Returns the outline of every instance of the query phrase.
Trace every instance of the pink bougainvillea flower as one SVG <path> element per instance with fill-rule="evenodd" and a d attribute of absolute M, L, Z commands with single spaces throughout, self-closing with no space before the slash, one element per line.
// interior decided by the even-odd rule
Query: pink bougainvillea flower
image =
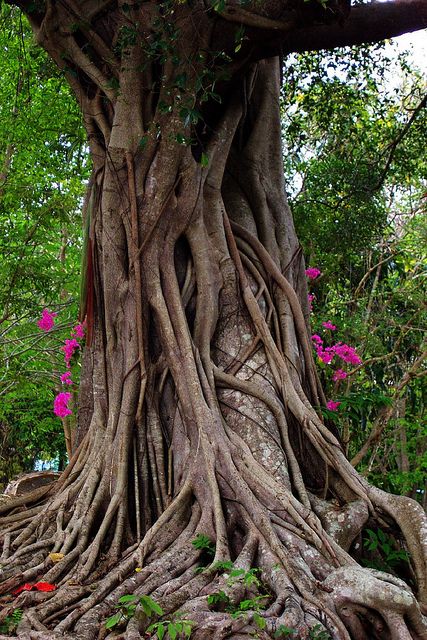
<path fill-rule="evenodd" d="M 339 369 L 335 371 L 332 377 L 332 380 L 335 381 L 341 380 L 346 378 L 347 377 L 347 373 L 343 370 L 341 369 Z"/>
<path fill-rule="evenodd" d="M 71 392 L 61 392 L 55 397 L 54 402 L 54 411 L 55 415 L 62 418 L 73 413 L 68 407 L 68 403 L 71 397 Z"/>
<path fill-rule="evenodd" d="M 314 294 L 308 294 L 308 303 L 310 312 L 314 311 L 313 310 L 313 302 L 315 298 Z"/>
<path fill-rule="evenodd" d="M 323 343 L 323 341 L 321 337 L 317 334 L 313 334 L 311 337 L 311 340 L 317 344 L 315 345 L 322 345 Z"/>
<path fill-rule="evenodd" d="M 356 350 L 352 347 L 348 345 L 342 343 L 338 343 L 338 344 L 334 346 L 334 350 L 337 356 L 346 362 L 350 363 L 354 365 L 362 364 L 362 359 L 357 355 Z"/>
<path fill-rule="evenodd" d="M 327 409 L 331 411 L 337 411 L 338 407 L 340 406 L 341 402 L 329 400 L 326 405 Z"/>
<path fill-rule="evenodd" d="M 71 335 L 81 339 L 85 337 L 85 327 L 84 323 L 78 323 L 73 329 L 71 333 Z"/>
<path fill-rule="evenodd" d="M 34 588 L 39 591 L 45 592 L 49 592 L 55 590 L 56 590 L 56 586 L 50 583 L 46 582 L 38 582 L 34 584 Z"/>
<path fill-rule="evenodd" d="M 323 327 L 332 331 L 336 330 L 336 328 L 338 328 L 329 321 L 325 321 L 327 322 L 322 322 L 322 325 Z"/>
<path fill-rule="evenodd" d="M 334 353 L 332 348 L 330 347 L 325 348 L 327 349 L 322 349 L 320 346 L 316 351 L 319 359 L 326 364 L 330 364 L 330 363 L 334 357 Z"/>
<path fill-rule="evenodd" d="M 50 313 L 48 309 L 43 309 L 41 319 L 37 322 L 37 326 L 42 330 L 46 332 L 52 329 L 54 325 L 54 319 L 57 315 L 58 314 L 54 312 Z"/>
<path fill-rule="evenodd" d="M 321 275 L 321 271 L 319 269 L 315 268 L 309 268 L 305 270 L 305 273 L 308 279 L 312 279 L 313 280 L 317 278 Z"/>
<path fill-rule="evenodd" d="M 22 592 L 25 591 L 29 591 L 33 589 L 33 585 L 30 583 L 26 583 L 24 584 L 12 591 L 13 596 L 14 595 L 17 595 Z"/>
<path fill-rule="evenodd" d="M 60 376 L 60 379 L 63 384 L 72 385 L 73 383 L 73 381 L 71 379 L 71 372 L 69 371 L 67 371 Z"/>
<path fill-rule="evenodd" d="M 70 362 L 72 357 L 74 353 L 79 347 L 80 346 L 78 342 L 75 338 L 71 338 L 73 339 L 66 339 L 65 342 L 64 346 L 60 348 L 64 351 L 64 358 L 67 368 L 70 368 Z"/>

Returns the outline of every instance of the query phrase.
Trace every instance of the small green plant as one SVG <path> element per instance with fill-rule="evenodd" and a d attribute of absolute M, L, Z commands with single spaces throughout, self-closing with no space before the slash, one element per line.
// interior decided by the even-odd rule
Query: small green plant
<path fill-rule="evenodd" d="M 136 595 L 124 595 L 118 601 L 116 607 L 120 610 L 108 619 L 105 624 L 105 629 L 112 629 L 121 623 L 125 623 L 135 615 L 138 605 L 148 619 L 156 616 L 164 616 L 163 610 L 157 602 L 150 597 L 145 595 L 140 596 Z M 182 618 L 180 613 L 176 613 L 172 619 L 163 620 L 152 623 L 147 630 L 148 633 L 157 635 L 158 640 L 162 640 L 167 632 L 170 640 L 187 639 L 191 637 L 192 628 L 195 624 L 193 621 Z"/>
<path fill-rule="evenodd" d="M 330 635 L 319 623 L 309 630 L 309 640 L 332 640 Z M 282 624 L 275 630 L 274 638 L 280 640 L 283 638 L 290 638 L 298 633 L 297 631 Z"/>
<path fill-rule="evenodd" d="M 309 636 L 310 640 L 332 640 L 330 635 L 320 624 L 316 624 L 311 630 L 310 628 Z"/>
<path fill-rule="evenodd" d="M 274 636 L 274 638 L 280 639 L 284 638 L 288 638 L 296 634 L 296 632 L 297 631 L 282 624 L 276 629 Z"/>
<path fill-rule="evenodd" d="M 255 611 L 255 613 L 263 610 L 266 605 L 266 601 L 270 596 L 266 594 L 259 595 L 249 599 L 241 600 L 238 604 L 233 604 L 229 596 L 222 590 L 221 591 L 212 593 L 207 598 L 207 604 L 215 610 L 222 610 L 227 612 L 234 618 L 239 616 L 249 611 Z M 262 617 L 258 615 L 257 617 L 258 621 Z"/>
<path fill-rule="evenodd" d="M 256 612 L 255 612 L 253 616 L 253 620 L 257 627 L 261 630 L 265 629 L 266 625 L 266 621 L 265 618 L 264 618 Z"/>
<path fill-rule="evenodd" d="M 0 625 L 0 633 L 5 634 L 10 634 L 14 632 L 22 618 L 23 610 L 19 608 L 15 608 L 11 614 L 6 616 L 3 621 Z"/>
<path fill-rule="evenodd" d="M 185 619 L 179 619 L 179 617 L 172 620 L 165 620 L 154 623 L 148 627 L 147 632 L 151 634 L 153 633 L 157 635 L 158 640 L 162 640 L 167 632 L 169 636 L 170 640 L 183 639 L 187 639 L 191 637 L 192 629 L 195 623 L 193 621 Z"/>
<path fill-rule="evenodd" d="M 153 615 L 162 616 L 164 612 L 160 606 L 151 597 L 144 595 L 140 596 L 136 595 L 125 595 L 118 599 L 117 607 L 119 611 L 107 619 L 104 628 L 111 629 L 123 622 L 126 622 L 135 615 L 137 607 L 140 606 L 145 614 L 148 618 L 153 617 Z"/>
<path fill-rule="evenodd" d="M 201 551 L 200 558 L 199 557 L 200 567 L 195 571 L 199 572 L 203 571 L 208 565 L 210 565 L 215 555 L 215 545 L 213 541 L 205 534 L 199 533 L 194 540 L 190 541 L 194 548 Z"/>
<path fill-rule="evenodd" d="M 207 604 L 215 610 L 225 611 L 233 617 L 238 617 L 248 611 L 254 611 L 253 620 L 260 630 L 265 629 L 265 619 L 259 615 L 260 611 L 264 610 L 270 595 L 262 593 L 251 598 L 242 600 L 238 604 L 232 603 L 230 598 L 223 590 L 210 594 L 207 598 Z M 257 568 L 252 568 L 248 570 L 236 567 L 230 561 L 214 563 L 211 568 L 220 572 L 229 572 L 227 578 L 227 584 L 230 588 L 237 582 L 243 583 L 246 588 L 255 587 L 258 589 L 263 586 L 261 581 L 258 576 L 261 571 Z"/>
<path fill-rule="evenodd" d="M 215 551 L 215 546 L 211 539 L 207 535 L 199 533 L 196 537 L 191 543 L 195 548 L 209 553 L 214 557 Z"/>
<path fill-rule="evenodd" d="M 393 538 L 379 528 L 375 531 L 368 529 L 364 530 L 367 536 L 364 540 L 364 547 L 369 551 L 378 551 L 383 561 L 369 560 L 363 560 L 363 565 L 383 571 L 391 571 L 399 564 L 403 562 L 408 564 L 409 560 L 409 554 L 404 550 L 396 550 Z"/>
<path fill-rule="evenodd" d="M 234 566 L 233 562 L 229 561 L 221 561 L 214 563 L 211 567 L 212 570 L 217 571 L 220 573 L 224 573 L 222 572 L 233 570 Z"/>
<path fill-rule="evenodd" d="M 240 568 L 236 568 L 231 571 L 227 582 L 230 586 L 236 582 L 236 578 L 244 583 L 248 587 L 253 586 L 257 587 L 261 586 L 261 582 L 258 577 L 260 570 L 257 568 L 252 568 L 247 571 Z"/>
<path fill-rule="evenodd" d="M 248 611 L 253 611 L 258 612 L 263 610 L 266 606 L 266 600 L 268 600 L 270 596 L 268 595 L 260 595 L 252 598 L 240 601 L 237 605 L 230 610 L 229 611 L 233 617 L 237 617 L 244 613 Z"/>
<path fill-rule="evenodd" d="M 207 600 L 208 605 L 211 607 L 217 607 L 223 603 L 225 603 L 228 607 L 230 604 L 230 599 L 228 595 L 222 590 L 221 591 L 212 593 L 213 594 L 208 595 Z"/>

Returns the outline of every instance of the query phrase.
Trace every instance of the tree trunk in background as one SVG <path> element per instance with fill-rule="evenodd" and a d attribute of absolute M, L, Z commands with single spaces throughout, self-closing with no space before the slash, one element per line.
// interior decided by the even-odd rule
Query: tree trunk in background
<path fill-rule="evenodd" d="M 149 594 L 171 619 L 178 610 L 193 622 L 192 639 L 286 637 L 286 628 L 302 639 L 326 630 L 333 639 L 427 638 L 427 627 L 416 600 L 426 603 L 425 520 L 419 504 L 370 487 L 347 461 L 337 437 L 327 428 L 316 409 L 325 403 L 311 354 L 304 262 L 285 196 L 281 156 L 279 98 L 280 66 L 277 58 L 250 63 L 225 59 L 236 47 L 236 25 L 222 24 L 208 12 L 184 5 L 128 4 L 110 10 L 108 2 L 95 21 L 96 4 L 89 2 L 84 19 L 69 24 L 75 6 L 68 3 L 51 4 L 42 24 L 37 13 L 29 14 L 41 43 L 65 70 L 81 104 L 95 166 L 86 208 L 88 227 L 85 309 L 88 338 L 80 398 L 82 408 L 74 456 L 55 488 L 1 507 L 3 534 L 4 594 L 24 583 L 43 579 L 59 586 L 43 601 L 35 591 L 20 596 L 12 606 L 26 606 L 20 630 L 32 638 L 75 637 L 89 640 L 112 633 L 101 629 L 121 595 Z M 361 568 L 352 556 L 364 525 L 386 527 L 411 553 L 411 576 L 417 595 L 399 577 Z M 122 638 L 142 638 L 152 619 L 138 615 L 122 621 Z M 231 562 L 243 571 L 230 578 Z M 247 579 L 254 567 L 260 572 L 254 580 Z M 208 596 L 221 593 L 221 599 L 208 603 Z M 239 603 L 252 599 L 245 614 Z M 53 564 L 50 552 L 64 554 Z M 10 511 L 25 504 L 27 512 Z"/>

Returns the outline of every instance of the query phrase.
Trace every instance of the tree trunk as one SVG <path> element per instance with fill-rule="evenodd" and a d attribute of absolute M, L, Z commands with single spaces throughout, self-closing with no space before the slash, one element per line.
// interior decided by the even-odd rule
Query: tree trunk
<path fill-rule="evenodd" d="M 80 394 L 81 412 L 74 456 L 54 489 L 2 504 L 4 594 L 24 583 L 40 580 L 56 584 L 58 590 L 44 594 L 30 592 L 18 596 L 12 607 L 26 608 L 18 630 L 28 638 L 75 637 L 83 640 L 114 635 L 103 627 L 121 595 L 148 594 L 161 606 L 168 621 L 179 611 L 191 622 L 193 640 L 285 637 L 290 629 L 296 638 L 427 638 L 427 627 L 416 600 L 426 603 L 426 526 L 423 511 L 415 501 L 387 494 L 367 484 L 346 460 L 339 441 L 315 410 L 325 402 L 311 354 L 304 262 L 285 196 L 280 145 L 279 83 L 280 66 L 277 58 L 251 63 L 227 63 L 232 79 L 226 79 L 220 54 L 230 42 L 226 27 L 218 36 L 215 21 L 205 12 L 199 14 L 199 33 L 188 18 L 190 8 L 180 4 L 168 21 L 147 2 L 151 30 L 157 18 L 166 27 L 180 25 L 180 36 L 172 42 L 179 62 L 156 55 L 145 65 L 142 46 L 129 36 L 123 43 L 127 17 L 136 9 L 102 14 L 97 34 L 78 24 L 68 31 L 60 2 L 42 24 L 29 14 L 44 46 L 65 70 L 81 102 L 95 167 L 86 209 L 89 227 L 85 308 L 88 341 Z M 398 577 L 360 567 L 351 555 L 366 524 L 389 528 L 409 549 L 417 595 Z M 153 619 L 138 613 L 122 621 L 120 638 L 142 638 Z M 98 59 L 110 37 L 112 58 L 120 46 L 121 63 L 110 62 L 108 74 Z M 50 552 L 64 554 L 54 564 Z"/>

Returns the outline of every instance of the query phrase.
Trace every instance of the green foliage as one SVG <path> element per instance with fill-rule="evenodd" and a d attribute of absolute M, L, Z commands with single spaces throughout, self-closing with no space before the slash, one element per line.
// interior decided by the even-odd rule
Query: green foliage
<path fill-rule="evenodd" d="M 270 595 L 266 594 L 257 595 L 251 598 L 243 599 L 237 603 L 233 603 L 230 598 L 223 590 L 210 594 L 207 598 L 207 603 L 214 610 L 223 610 L 230 614 L 234 618 L 239 616 L 249 611 L 259 612 L 265 608 Z M 261 618 L 258 614 L 257 619 Z"/>
<path fill-rule="evenodd" d="M 29 28 L 17 10 L 1 4 L 1 15 L 4 26 L 0 33 L 0 45 L 2 53 L 0 60 L 0 174 L 0 255 L 2 274 L 0 289 L 0 307 L 4 310 L 1 316 L 19 318 L 31 311 L 36 314 L 35 305 L 42 306 L 61 299 L 61 292 L 73 293 L 75 289 L 75 274 L 79 259 L 80 241 L 79 209 L 83 192 L 82 181 L 88 173 L 85 138 L 77 106 L 64 79 L 40 48 L 35 45 Z M 62 243 L 66 244 L 66 261 L 58 260 Z"/>
<path fill-rule="evenodd" d="M 81 240 L 80 210 L 84 188 L 83 182 L 88 176 L 89 168 L 84 133 L 77 105 L 63 76 L 35 43 L 25 18 L 14 8 L 0 3 L 0 181 L 0 328 L 0 421 L 2 436 L 0 440 L 0 484 L 4 485 L 12 475 L 31 469 L 35 459 L 65 459 L 61 422 L 52 415 L 53 388 L 64 365 L 60 346 L 77 316 L 78 272 L 80 262 Z M 44 336 L 35 325 L 44 306 L 60 312 L 59 328 Z"/>
<path fill-rule="evenodd" d="M 318 363 L 327 397 L 342 402 L 337 412 L 322 410 L 328 422 L 334 422 L 341 432 L 349 457 L 355 456 L 386 415 L 387 423 L 379 441 L 374 443 L 359 468 L 370 480 L 386 490 L 411 496 L 426 504 L 425 479 L 427 467 L 425 409 L 427 395 L 425 365 L 418 365 L 401 389 L 400 384 L 425 349 L 423 337 L 427 328 L 425 300 L 427 228 L 425 209 L 427 166 L 424 152 L 427 127 L 422 76 L 409 67 L 405 56 L 384 55 L 384 44 L 334 52 L 295 56 L 289 60 L 285 69 L 284 106 L 285 170 L 298 233 L 310 265 L 321 268 L 323 276 L 309 285 L 314 296 L 313 331 L 325 340 L 332 339 L 322 327 L 322 321 L 329 320 L 339 328 L 333 338 L 354 346 L 364 362 L 363 368 L 348 367 L 348 379 L 333 383 L 332 376 L 334 366 Z"/>
<path fill-rule="evenodd" d="M 309 636 L 310 640 L 332 640 L 330 634 L 319 624 L 320 625 L 315 625 L 311 630 L 310 628 Z"/>
<path fill-rule="evenodd" d="M 167 631 L 170 640 L 183 639 L 187 639 L 191 637 L 192 630 L 195 623 L 193 621 L 184 619 L 176 619 L 172 620 L 166 620 L 159 622 L 157 622 L 149 626 L 147 630 L 148 633 L 153 633 L 157 635 L 158 640 L 163 640 Z"/>
<path fill-rule="evenodd" d="M 265 618 L 264 618 L 256 612 L 253 615 L 253 620 L 257 627 L 261 630 L 265 629 L 266 625 L 266 621 Z"/>
<path fill-rule="evenodd" d="M 196 549 L 202 550 L 213 555 L 215 554 L 215 546 L 211 539 L 207 535 L 199 533 L 197 534 L 195 539 L 190 542 L 194 547 Z"/>
<path fill-rule="evenodd" d="M 215 545 L 211 539 L 205 534 L 201 533 L 197 534 L 195 539 L 191 541 L 191 543 L 195 549 L 200 550 L 201 552 L 199 560 L 200 561 L 200 565 L 199 569 L 203 570 L 207 565 L 211 563 L 215 555 Z"/>
<path fill-rule="evenodd" d="M 228 605 L 230 601 L 230 599 L 228 595 L 222 590 L 218 592 L 215 592 L 207 596 L 207 601 L 208 605 L 212 607 L 216 607 L 221 604 L 224 603 Z"/>
<path fill-rule="evenodd" d="M 370 552 L 374 552 L 369 559 L 362 559 L 362 565 L 390 573 L 394 573 L 396 568 L 403 563 L 407 565 L 409 562 L 409 556 L 406 550 L 396 548 L 396 543 L 393 538 L 381 529 L 379 527 L 376 531 L 369 529 L 365 529 L 364 533 L 366 534 L 363 543 L 366 550 Z"/>
<path fill-rule="evenodd" d="M 34 467 L 36 460 L 51 460 L 54 467 L 54 459 L 59 457 L 65 462 L 65 446 L 61 422 L 54 415 L 52 409 L 52 393 L 49 387 L 34 383 L 24 381 L 15 386 L 11 391 L 7 393 L 0 404 L 0 423 L 1 427 L 0 446 L 0 486 L 5 487 L 9 479 L 20 473 L 31 471 Z"/>
<path fill-rule="evenodd" d="M 330 634 L 319 624 L 311 628 L 309 632 L 309 636 L 310 640 L 331 640 Z M 282 624 L 275 631 L 274 637 L 279 640 L 283 638 L 291 638 L 297 634 L 297 631 Z"/>
<path fill-rule="evenodd" d="M 14 633 L 18 625 L 22 618 L 23 610 L 19 608 L 15 608 L 11 614 L 6 616 L 3 621 L 0 625 L 0 633 L 5 634 L 10 634 Z"/>
<path fill-rule="evenodd" d="M 220 562 L 214 563 L 211 567 L 211 569 L 220 572 L 229 571 L 233 569 L 234 565 L 232 561 L 222 561 L 224 562 L 218 561 Z"/>
<path fill-rule="evenodd" d="M 145 595 L 140 596 L 131 594 L 120 597 L 116 606 L 119 610 L 105 621 L 105 629 L 113 629 L 121 624 L 125 624 L 138 613 L 138 606 L 146 618 L 160 617 L 165 614 L 159 604 L 149 596 Z M 184 618 L 179 612 L 174 615 L 172 619 L 161 620 L 153 623 L 146 629 L 149 634 L 155 634 L 159 640 L 164 639 L 166 632 L 170 640 L 185 639 L 190 638 L 194 622 Z"/>
<path fill-rule="evenodd" d="M 244 598 L 237 602 L 233 602 L 229 595 L 225 591 L 221 590 L 207 596 L 207 604 L 214 610 L 219 610 L 227 612 L 233 617 L 237 617 L 244 614 L 249 611 L 254 612 L 253 617 L 255 623 L 259 629 L 263 629 L 265 625 L 265 621 L 259 613 L 265 608 L 271 596 L 267 593 L 259 593 L 249 598 Z M 245 587 L 245 591 L 250 591 L 255 588 L 258 592 L 263 589 L 263 585 L 259 577 L 260 572 L 258 568 L 252 568 L 248 570 L 236 567 L 231 562 L 215 563 L 211 568 L 221 571 L 228 570 L 227 583 L 228 587 L 233 587 L 237 582 Z"/>
<path fill-rule="evenodd" d="M 148 619 L 154 616 L 162 616 L 164 612 L 160 606 L 149 596 L 145 595 L 140 596 L 128 594 L 120 597 L 116 606 L 119 610 L 113 615 L 106 620 L 105 628 L 111 629 L 120 624 L 126 622 L 135 615 L 138 606 L 140 606 L 143 612 Z"/>
<path fill-rule="evenodd" d="M 330 319 L 338 326 L 339 338 L 356 346 L 364 362 L 364 366 L 348 379 L 338 384 L 331 381 L 332 368 L 324 365 L 320 371 L 329 394 L 342 402 L 339 412 L 326 416 L 340 427 L 351 458 L 357 454 L 373 430 L 389 415 L 384 431 L 363 462 L 362 471 L 366 469 L 370 480 L 385 490 L 410 496 L 423 502 L 427 464 L 425 410 L 427 395 L 425 364 L 418 362 L 424 348 L 424 337 L 427 326 L 427 315 L 424 302 L 426 254 L 425 250 L 426 224 L 424 214 L 419 213 L 400 225 L 398 234 L 384 240 L 380 256 L 370 256 L 371 266 L 352 292 L 332 282 L 323 281 L 314 309 L 314 326 L 321 334 L 321 320 Z M 383 260 L 380 269 L 374 266 Z"/>
<path fill-rule="evenodd" d="M 241 582 L 247 587 L 261 587 L 261 582 L 259 576 L 260 570 L 257 568 L 252 568 L 246 571 L 246 570 L 240 568 L 236 568 L 230 571 L 229 577 L 227 581 L 230 586 L 236 581 L 236 578 Z"/>
<path fill-rule="evenodd" d="M 274 637 L 278 639 L 291 637 L 297 633 L 294 629 L 288 627 L 282 624 L 281 623 L 275 632 Z"/>
<path fill-rule="evenodd" d="M 408 87 L 408 66 L 405 58 L 401 56 L 395 61 L 381 50 L 381 44 L 374 47 L 357 47 L 326 54 L 322 52 L 291 57 L 285 68 L 284 117 L 285 171 L 289 185 L 296 185 L 290 194 L 296 225 L 310 262 L 314 264 L 322 256 L 322 267 L 336 278 L 350 277 L 350 284 L 363 275 L 363 263 L 360 259 L 367 247 L 371 247 L 387 227 L 390 207 L 390 189 L 400 199 L 397 189 L 412 187 L 422 188 L 419 182 L 420 172 L 425 175 L 426 114 L 422 109 L 406 133 L 404 129 L 424 95 L 423 79 L 411 69 L 412 87 Z M 392 73 L 402 74 L 404 89 L 386 90 Z"/>

